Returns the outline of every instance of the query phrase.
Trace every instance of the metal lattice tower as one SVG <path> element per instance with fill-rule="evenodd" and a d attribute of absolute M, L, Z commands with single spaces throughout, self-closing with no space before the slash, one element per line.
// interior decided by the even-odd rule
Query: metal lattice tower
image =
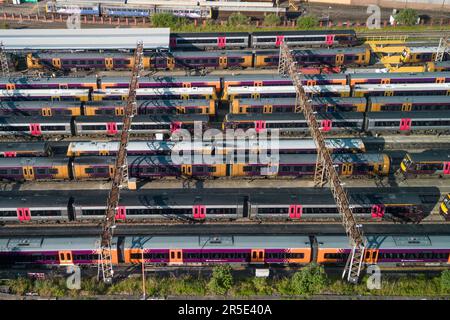
<path fill-rule="evenodd" d="M 334 198 L 342 218 L 342 222 L 351 245 L 352 249 L 343 273 L 343 277 L 347 276 L 347 280 L 352 283 L 357 283 L 362 269 L 365 250 L 365 238 L 361 227 L 357 224 L 348 200 L 348 196 L 343 187 L 338 174 L 333 163 L 330 151 L 327 149 L 324 138 L 319 126 L 309 99 L 306 95 L 297 70 L 296 63 L 286 43 L 282 43 L 280 47 L 279 66 L 279 73 L 290 76 L 296 89 L 296 100 L 295 113 L 303 112 L 312 136 L 317 146 L 317 152 L 316 169 L 314 177 L 314 182 L 316 186 L 324 186 L 328 180 Z"/>
<path fill-rule="evenodd" d="M 2 76 L 5 77 L 10 77 L 9 66 L 7 56 L 4 49 L 4 45 L 3 42 L 0 42 L 0 60 L 2 71 Z"/>
<path fill-rule="evenodd" d="M 444 37 L 440 39 L 440 41 L 436 54 L 435 62 L 440 62 L 443 60 L 445 53 L 449 51 L 450 45 L 450 41 L 449 37 Z"/>
<path fill-rule="evenodd" d="M 100 256 L 99 263 L 99 273 L 105 283 L 111 283 L 113 278 L 111 245 L 116 214 L 119 203 L 120 190 L 128 185 L 127 147 L 129 138 L 129 131 L 131 127 L 132 119 L 136 113 L 136 91 L 138 84 L 139 75 L 142 69 L 143 41 L 138 41 L 134 56 L 134 66 L 133 66 L 127 102 L 124 112 L 123 125 L 120 138 L 120 144 L 115 163 L 115 169 L 113 173 L 112 185 L 108 196 L 106 212 L 102 225 L 102 230 L 100 247 L 99 252 Z"/>

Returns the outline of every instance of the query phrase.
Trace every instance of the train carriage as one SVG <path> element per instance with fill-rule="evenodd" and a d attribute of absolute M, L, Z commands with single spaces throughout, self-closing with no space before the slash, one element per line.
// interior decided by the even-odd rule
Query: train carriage
<path fill-rule="evenodd" d="M 196 114 L 215 115 L 216 111 L 216 104 L 215 100 L 199 99 L 194 99 L 192 100 L 137 100 L 137 114 L 141 115 L 182 114 Z M 118 101 L 114 100 L 110 101 L 106 100 L 98 101 L 87 102 L 83 104 L 84 115 L 118 115 L 116 116 L 124 115 L 125 101 Z"/>
<path fill-rule="evenodd" d="M 253 99 L 279 97 L 279 98 L 292 97 L 296 97 L 296 91 L 295 87 L 291 85 L 292 86 L 249 86 L 237 87 L 231 86 L 223 92 L 222 100 L 232 100 L 238 98 L 251 98 Z M 346 85 L 316 85 L 314 86 L 307 86 L 303 87 L 308 96 L 313 96 L 330 97 L 328 96 L 346 97 L 350 96 L 350 87 Z"/>
<path fill-rule="evenodd" d="M 450 150 L 428 150 L 421 153 L 407 153 L 402 161 L 400 165 L 400 170 L 405 177 L 430 176 L 434 176 L 450 178 Z"/>
<path fill-rule="evenodd" d="M 35 141 L 37 142 L 0 142 L 0 157 L 6 157 L 4 158 L 13 157 L 43 157 L 52 155 L 52 150 L 47 142 L 41 142 Z"/>
<path fill-rule="evenodd" d="M 101 78 L 91 77 L 52 77 L 42 78 L 19 77 L 15 78 L 0 78 L 0 89 L 8 90 L 21 89 L 85 89 L 85 88 L 94 90 L 97 89 L 97 85 Z"/>
<path fill-rule="evenodd" d="M 432 72 L 441 72 L 450 71 L 450 60 L 446 61 L 434 62 L 428 62 L 427 65 L 427 71 Z"/>
<path fill-rule="evenodd" d="M 55 13 L 65 15 L 75 15 L 73 14 L 88 15 L 99 16 L 100 14 L 99 5 L 93 2 L 89 3 L 77 4 L 76 5 L 70 4 L 64 4 L 48 1 L 45 6 L 45 13 Z"/>
<path fill-rule="evenodd" d="M 136 89 L 136 100 L 155 100 L 180 99 L 217 99 L 215 89 L 211 87 L 194 87 L 190 88 L 142 88 Z M 126 100 L 128 96 L 129 90 L 124 88 L 116 89 L 109 88 L 101 91 L 96 91 L 92 93 L 92 101 L 111 100 Z"/>
<path fill-rule="evenodd" d="M 318 66 L 322 65 L 331 66 L 353 65 L 358 66 L 370 64 L 371 54 L 370 48 L 364 47 L 354 47 L 356 48 L 336 49 L 299 50 L 292 50 L 293 57 L 299 66 Z M 255 54 L 255 58 L 254 67 L 271 67 L 278 66 L 279 60 L 279 51 L 271 51 L 257 51 Z"/>
<path fill-rule="evenodd" d="M 0 158 L 0 179 L 5 180 L 17 181 L 40 180 L 67 180 L 70 178 L 68 164 L 69 160 L 66 158 L 29 157 L 22 157 L 18 158 Z"/>
<path fill-rule="evenodd" d="M 301 134 L 309 132 L 308 124 L 302 113 L 286 113 L 282 114 L 227 114 L 222 125 L 223 129 L 254 129 L 257 133 L 267 131 L 274 129 L 279 130 L 280 134 Z M 324 132 L 359 132 L 363 131 L 364 117 L 362 113 L 352 112 L 344 113 L 320 113 L 316 116 L 320 122 L 320 129 Z"/>
<path fill-rule="evenodd" d="M 229 113 L 237 114 L 258 113 L 272 114 L 285 113 L 291 113 L 295 112 L 296 102 L 296 98 L 276 98 L 278 99 L 268 98 L 254 99 L 244 98 L 240 99 L 238 98 L 232 100 L 230 103 Z M 338 97 L 313 97 L 310 102 L 314 110 L 318 112 L 365 112 L 367 103 L 365 98 L 345 97 L 344 98 Z"/>
<path fill-rule="evenodd" d="M 181 52 L 174 52 L 168 55 L 163 56 L 159 55 L 155 55 L 151 57 L 151 67 L 158 69 L 167 69 L 172 70 L 176 68 L 183 69 L 197 69 L 212 68 L 216 69 L 237 68 L 248 68 L 253 67 L 253 53 L 250 51 L 224 51 L 202 52 L 201 51 L 187 52 L 179 51 Z"/>
<path fill-rule="evenodd" d="M 0 115 L 9 116 L 42 116 L 46 117 L 59 116 L 76 116 L 81 115 L 82 103 L 73 101 L 0 101 Z"/>
<path fill-rule="evenodd" d="M 435 61 L 437 52 L 439 47 L 433 46 L 434 47 L 428 46 L 419 46 L 415 47 L 411 46 L 404 49 L 401 55 L 400 62 L 408 64 Z"/>
<path fill-rule="evenodd" d="M 203 49 L 211 49 L 222 50 L 242 48 L 242 49 L 250 47 L 249 38 L 249 34 L 244 32 L 232 32 L 230 33 L 171 33 L 170 38 L 170 49 Z"/>
<path fill-rule="evenodd" d="M 0 101 L 65 101 L 88 101 L 90 98 L 90 89 L 16 89 L 14 90 L 0 90 Z"/>
<path fill-rule="evenodd" d="M 394 96 L 427 95 L 437 95 L 450 96 L 450 83 L 423 83 L 417 84 L 407 83 L 409 84 L 404 83 L 402 84 L 362 84 L 354 86 L 352 92 L 352 96 L 356 97 L 373 96 Z"/>
<path fill-rule="evenodd" d="M 356 34 L 354 30 L 314 30 L 312 31 L 281 31 L 259 32 L 252 32 L 250 38 L 252 47 L 255 48 L 279 47 L 283 42 L 292 47 L 299 46 L 324 46 L 328 47 L 339 46 L 354 46 L 357 42 Z"/>
<path fill-rule="evenodd" d="M 391 73 L 357 73 L 349 74 L 349 78 L 350 80 L 349 85 L 353 86 L 357 84 L 399 84 L 403 83 L 407 84 L 418 83 L 446 83 L 450 82 L 450 72 L 415 72 L 411 73 L 397 72 Z"/>
<path fill-rule="evenodd" d="M 0 117 L 0 136 L 31 136 L 35 137 L 46 136 L 72 136 L 71 117 L 45 117 L 23 116 L 6 116 L 4 117 Z"/>
<path fill-rule="evenodd" d="M 377 96 L 368 98 L 368 112 L 391 111 L 450 111 L 450 99 L 446 96 L 389 96 L 391 97 L 383 96 Z"/>
<path fill-rule="evenodd" d="M 450 220 L 450 193 L 444 197 L 444 198 L 439 208 L 440 210 L 440 214 L 443 215 L 446 220 Z"/>
<path fill-rule="evenodd" d="M 450 132 L 450 111 L 432 112 L 397 112 L 394 111 L 390 112 L 369 112 L 366 114 L 365 125 L 364 127 L 366 132 L 379 133 L 392 132 L 405 133 L 403 134 L 421 132 L 428 133 L 443 132 L 441 133 Z"/>

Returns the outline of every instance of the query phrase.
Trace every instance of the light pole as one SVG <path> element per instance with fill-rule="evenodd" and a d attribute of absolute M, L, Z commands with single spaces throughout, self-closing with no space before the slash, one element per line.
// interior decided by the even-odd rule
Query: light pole
<path fill-rule="evenodd" d="M 144 256 L 144 249 L 142 246 L 141 255 L 142 275 L 142 283 L 143 295 L 142 300 L 146 300 L 146 294 L 145 277 L 145 273 Z"/>

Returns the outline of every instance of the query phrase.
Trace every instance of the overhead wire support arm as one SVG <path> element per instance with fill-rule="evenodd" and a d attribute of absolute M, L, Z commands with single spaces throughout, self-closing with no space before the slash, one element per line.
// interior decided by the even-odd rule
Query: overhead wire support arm
<path fill-rule="evenodd" d="M 296 89 L 296 99 L 295 112 L 299 113 L 303 112 L 312 136 L 317 148 L 317 152 L 316 169 L 314 177 L 315 186 L 323 186 L 328 182 L 342 219 L 342 223 L 352 248 L 344 270 L 343 275 L 349 282 L 354 283 L 358 282 L 363 263 L 365 251 L 365 238 L 362 230 L 356 221 L 349 203 L 348 196 L 343 187 L 333 162 L 330 151 L 326 146 L 324 137 L 318 124 L 313 108 L 300 80 L 296 61 L 294 59 L 287 44 L 283 42 L 280 47 L 279 64 L 279 73 L 290 76 Z"/>
<path fill-rule="evenodd" d="M 121 131 L 119 148 L 115 162 L 111 189 L 108 196 L 105 216 L 102 223 L 102 230 L 100 246 L 99 269 L 99 274 L 105 283 L 111 283 L 113 279 L 112 254 L 111 247 L 114 227 L 115 229 L 116 212 L 118 208 L 120 196 L 120 190 L 128 185 L 128 175 L 127 148 L 132 120 L 137 111 L 136 104 L 136 90 L 138 86 L 138 81 L 140 73 L 142 69 L 143 51 L 143 41 L 138 41 L 134 56 L 134 63 L 132 71 L 127 102 L 124 112 L 122 131 Z"/>

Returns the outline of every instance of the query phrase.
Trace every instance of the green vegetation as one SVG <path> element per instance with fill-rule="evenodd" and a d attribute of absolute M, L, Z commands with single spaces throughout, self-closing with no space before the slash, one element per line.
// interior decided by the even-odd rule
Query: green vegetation
<path fill-rule="evenodd" d="M 319 294 L 347 295 L 352 296 L 358 295 L 383 296 L 413 296 L 417 297 L 450 295 L 450 270 L 445 271 L 439 276 L 416 275 L 396 277 L 382 276 L 380 290 L 369 290 L 366 285 L 367 276 L 363 278 L 360 284 L 352 285 L 342 281 L 340 277 L 327 277 L 322 266 L 310 265 L 298 271 L 291 276 L 269 278 L 271 279 L 247 277 L 237 279 L 229 266 L 219 266 L 214 268 L 211 277 L 186 275 L 177 277 L 171 276 L 147 276 L 146 281 L 146 290 L 147 296 L 159 297 L 172 296 L 186 296 L 225 295 L 232 297 L 276 296 L 281 297 L 301 297 L 306 298 Z M 57 297 L 68 296 L 80 298 L 85 298 L 97 295 L 130 295 L 136 297 L 142 296 L 142 279 L 138 276 L 117 281 L 111 286 L 107 286 L 93 278 L 83 279 L 80 290 L 67 289 L 64 278 L 56 278 L 49 280 L 32 280 L 24 278 L 10 280 L 6 283 L 10 288 L 11 292 L 20 295 L 35 293 L 44 297 Z"/>
<path fill-rule="evenodd" d="M 233 279 L 232 270 L 229 265 L 220 265 L 214 268 L 213 273 L 211 279 L 208 284 L 208 287 L 212 293 L 221 295 L 225 295 L 231 288 L 233 284 Z"/>
<path fill-rule="evenodd" d="M 396 20 L 398 24 L 410 26 L 415 25 L 417 21 L 418 17 L 418 16 L 417 12 L 413 9 L 404 9 L 399 12 L 399 13 L 395 15 L 395 20 Z"/>
<path fill-rule="evenodd" d="M 153 27 L 164 27 L 174 29 L 182 28 L 188 25 L 189 21 L 185 18 L 177 17 L 169 13 L 159 13 L 151 16 L 151 23 Z"/>
<path fill-rule="evenodd" d="M 271 13 L 272 14 L 267 14 L 264 18 L 264 23 L 263 21 L 264 26 L 277 26 L 281 24 L 281 19 L 277 14 Z"/>
<path fill-rule="evenodd" d="M 301 29 L 311 29 L 317 27 L 319 24 L 319 20 L 314 16 L 300 16 L 297 20 L 297 27 Z"/>
<path fill-rule="evenodd" d="M 249 24 L 250 20 L 250 18 L 240 13 L 233 13 L 228 17 L 227 26 L 230 27 L 236 27 L 245 26 Z"/>

